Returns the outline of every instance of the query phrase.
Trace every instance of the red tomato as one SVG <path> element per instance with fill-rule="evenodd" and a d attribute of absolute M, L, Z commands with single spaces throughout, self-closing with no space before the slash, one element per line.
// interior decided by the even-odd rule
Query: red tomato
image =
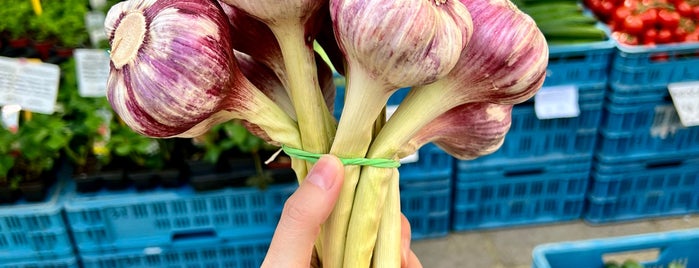
<path fill-rule="evenodd" d="M 660 44 L 664 44 L 669 43 L 673 41 L 673 32 L 668 29 L 661 29 L 658 33 L 656 39 L 656 43 Z"/>
<path fill-rule="evenodd" d="M 639 0 L 624 0 L 623 2 L 623 6 L 629 8 L 631 10 L 636 10 L 639 4 Z"/>
<path fill-rule="evenodd" d="M 617 8 L 614 12 L 613 17 L 612 19 L 616 22 L 617 26 L 622 26 L 624 22 L 625 18 L 631 15 L 631 11 L 632 10 L 627 7 L 623 6 Z"/>
<path fill-rule="evenodd" d="M 683 42 L 688 34 L 688 32 L 682 27 L 677 27 L 673 32 L 673 37 L 674 41 L 679 42 Z"/>
<path fill-rule="evenodd" d="M 677 1 L 679 2 L 675 3 L 675 10 L 682 16 L 690 18 L 693 16 L 693 9 L 691 5 L 684 1 Z"/>
<path fill-rule="evenodd" d="M 694 19 L 699 20 L 699 5 L 693 7 L 693 13 Z"/>
<path fill-rule="evenodd" d="M 624 21 L 623 27 L 627 33 L 629 33 L 633 35 L 636 35 L 640 33 L 644 30 L 644 23 L 642 19 L 638 16 L 634 15 L 630 16 L 628 16 Z"/>
<path fill-rule="evenodd" d="M 685 42 L 699 42 L 699 31 L 695 31 L 691 33 L 690 33 L 685 36 Z"/>
<path fill-rule="evenodd" d="M 640 17 L 643 21 L 644 27 L 647 29 L 654 28 L 657 22 L 658 16 L 658 10 L 655 8 L 649 8 L 639 14 Z"/>
<path fill-rule="evenodd" d="M 655 44 L 657 39 L 658 31 L 655 29 L 649 29 L 645 31 L 642 40 L 643 38 L 643 44 Z"/>
<path fill-rule="evenodd" d="M 616 40 L 622 44 L 631 45 L 638 45 L 638 39 L 636 36 L 628 34 L 628 33 L 616 31 L 617 32 L 613 32 L 611 36 L 616 39 Z"/>
<path fill-rule="evenodd" d="M 674 11 L 669 10 L 665 9 L 661 9 L 658 13 L 658 21 L 662 27 L 666 28 L 673 29 L 678 26 L 681 17 L 680 14 Z"/>

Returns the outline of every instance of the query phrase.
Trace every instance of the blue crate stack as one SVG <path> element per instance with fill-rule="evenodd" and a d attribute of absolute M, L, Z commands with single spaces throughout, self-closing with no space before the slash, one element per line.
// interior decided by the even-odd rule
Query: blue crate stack
<path fill-rule="evenodd" d="M 588 208 L 584 218 L 591 223 L 601 223 L 694 213 L 699 207 L 699 127 L 682 127 L 668 90 L 668 83 L 699 80 L 699 58 L 696 53 L 699 49 L 699 43 L 681 44 L 661 45 L 653 47 L 630 47 L 617 44 L 617 48 L 610 71 L 610 90 L 604 102 L 604 116 L 600 129 L 600 134 L 588 200 Z"/>
<path fill-rule="evenodd" d="M 65 200 L 66 182 L 60 178 L 47 192 L 46 200 L 39 202 L 28 202 L 20 200 L 13 204 L 0 205 L 0 267 L 7 268 L 67 268 L 78 267 L 77 260 L 70 237 L 69 229 L 64 220 L 62 210 Z"/>
<path fill-rule="evenodd" d="M 93 193 L 78 193 L 74 189 L 66 195 L 68 199 L 64 207 L 67 220 L 73 235 L 76 249 L 84 267 L 188 267 L 195 264 L 207 267 L 259 267 L 264 257 L 280 215 L 283 204 L 296 188 L 296 184 L 271 185 L 265 190 L 248 187 L 218 189 L 199 193 L 188 185 L 173 189 L 159 188 L 147 191 L 138 191 L 131 189 L 116 191 L 105 190 Z"/>
<path fill-rule="evenodd" d="M 579 219 L 583 212 L 599 124 L 602 117 L 602 104 L 607 85 L 609 65 L 613 51 L 613 43 L 606 41 L 579 45 L 551 46 L 546 79 L 543 86 L 572 86 L 577 88 L 580 113 L 578 117 L 540 120 L 536 117 L 533 101 L 514 106 L 512 114 L 512 125 L 501 148 L 493 154 L 473 160 L 457 161 L 456 168 L 453 210 L 453 230 L 462 231 L 558 222 Z"/>

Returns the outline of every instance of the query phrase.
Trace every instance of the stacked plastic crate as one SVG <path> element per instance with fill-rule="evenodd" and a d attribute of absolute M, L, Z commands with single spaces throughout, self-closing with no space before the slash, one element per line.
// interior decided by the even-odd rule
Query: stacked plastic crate
<path fill-rule="evenodd" d="M 610 92 L 604 105 L 604 119 L 601 125 L 600 138 L 589 196 L 589 207 L 584 219 L 592 223 L 599 223 L 659 216 L 680 215 L 695 212 L 699 207 L 699 127 L 683 126 L 668 89 L 673 83 L 695 81 L 686 85 L 688 94 L 679 101 L 689 101 L 688 107 L 680 107 L 685 111 L 694 112 L 695 119 L 698 105 L 699 79 L 699 43 L 680 44 L 661 45 L 654 47 L 634 47 L 619 45 L 614 57 L 610 77 Z"/>
<path fill-rule="evenodd" d="M 65 214 L 74 238 L 74 243 L 83 267 L 259 267 L 265 255 L 285 201 L 296 188 L 296 184 L 270 185 L 265 191 L 257 188 L 227 188 L 196 193 L 189 185 L 171 189 L 161 188 L 145 191 L 130 189 L 115 191 L 104 190 L 91 193 L 79 193 L 74 190 L 68 193 L 65 208 Z"/>
<path fill-rule="evenodd" d="M 527 102 L 514 107 L 512 114 L 512 125 L 501 148 L 491 155 L 468 161 L 457 161 L 453 209 L 453 229 L 459 231 L 554 222 L 579 219 L 582 215 L 598 128 L 602 112 L 602 104 L 608 78 L 608 69 L 614 45 L 609 41 L 576 45 L 551 46 L 546 80 L 539 94 L 543 92 L 572 99 L 568 106 L 562 108 L 569 110 L 578 106 L 578 114 L 563 118 L 539 119 L 536 108 L 544 103 Z M 553 102 L 558 104 L 563 101 L 554 98 Z"/>
<path fill-rule="evenodd" d="M 62 214 L 62 210 L 66 188 L 64 182 L 60 181 L 52 186 L 47 193 L 46 201 L 30 203 L 20 200 L 15 203 L 6 205 L 0 205 L 0 267 L 7 268 L 68 268 L 77 267 L 78 263 L 72 245 L 69 232 Z"/>
<path fill-rule="evenodd" d="M 628 260 L 641 261 L 640 265 L 623 265 L 623 267 L 697 267 L 699 256 L 696 251 L 699 246 L 699 228 L 683 230 L 619 237 L 604 238 L 582 241 L 563 242 L 540 245 L 535 248 L 532 257 L 532 268 L 578 268 L 601 267 L 622 267 L 609 265 L 609 256 L 638 256 L 638 253 L 647 253 L 640 256 L 647 256 L 652 252 L 657 252 L 657 259 L 645 258 L 640 260 L 628 259 L 619 262 L 623 262 Z"/>
<path fill-rule="evenodd" d="M 437 237 L 448 235 L 450 230 L 453 167 L 454 159 L 433 144 L 428 144 L 411 156 L 401 160 L 400 174 L 401 210 L 411 224 L 412 240 Z M 339 119 L 343 107 L 344 93 L 344 78 L 336 74 L 335 82 L 337 87 L 334 111 L 335 117 Z M 387 114 L 391 114 L 410 90 L 404 87 L 393 94 L 389 99 L 387 105 Z"/>

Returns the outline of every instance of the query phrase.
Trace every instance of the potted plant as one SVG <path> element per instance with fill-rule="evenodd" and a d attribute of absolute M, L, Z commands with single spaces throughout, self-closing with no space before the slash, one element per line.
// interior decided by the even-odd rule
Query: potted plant
<path fill-rule="evenodd" d="M 285 161 L 278 161 L 274 163 L 283 163 L 281 168 L 270 169 L 263 166 L 262 159 L 266 156 L 271 156 L 276 148 L 268 144 L 263 140 L 252 134 L 244 127 L 240 121 L 233 121 L 213 127 L 207 134 L 194 139 L 195 143 L 203 151 L 195 161 L 189 161 L 191 171 L 190 182 L 194 188 L 201 191 L 221 188 L 228 186 L 256 186 L 260 188 L 264 188 L 273 181 L 275 177 L 286 177 L 290 174 L 293 179 L 293 172 Z"/>
<path fill-rule="evenodd" d="M 125 184 L 129 182 L 138 190 L 150 189 L 162 184 L 167 187 L 179 186 L 181 181 L 181 173 L 172 162 L 171 154 L 174 143 L 172 139 L 155 139 L 143 136 L 135 132 L 128 127 L 120 124 L 113 132 L 108 146 L 115 156 L 121 158 L 126 170 Z"/>
<path fill-rule="evenodd" d="M 56 6 L 54 12 L 53 11 L 55 21 L 54 22 L 57 28 L 60 29 L 60 34 L 57 35 L 57 43 L 55 48 L 56 56 L 62 59 L 65 59 L 71 56 L 73 49 L 84 46 L 86 42 L 89 38 L 87 29 L 85 23 L 85 17 L 88 11 L 88 7 L 86 5 L 86 1 L 82 0 L 67 0 L 65 1 L 50 1 Z"/>
<path fill-rule="evenodd" d="M 28 56 L 30 43 L 30 39 L 28 33 L 28 19 L 34 15 L 33 12 L 30 1 L 19 1 L 12 4 L 12 8 L 4 8 L 0 9 L 0 32 L 3 32 L 6 36 L 8 43 L 7 47 L 3 52 L 3 56 L 14 57 L 24 57 Z"/>
<path fill-rule="evenodd" d="M 56 161 L 60 158 L 60 153 L 67 144 L 71 138 L 71 133 L 66 123 L 58 116 L 41 114 L 31 115 L 25 112 L 25 115 L 22 120 L 14 143 L 18 152 L 13 167 L 9 173 L 10 176 L 19 178 L 19 188 L 26 200 L 31 201 L 39 201 L 44 199 L 46 190 L 55 180 L 57 168 Z"/>
<path fill-rule="evenodd" d="M 4 128 L 0 127 L 0 203 L 10 203 L 15 201 L 18 196 L 18 179 L 9 176 L 10 171 L 14 165 L 15 153 L 12 147 L 16 135 Z"/>

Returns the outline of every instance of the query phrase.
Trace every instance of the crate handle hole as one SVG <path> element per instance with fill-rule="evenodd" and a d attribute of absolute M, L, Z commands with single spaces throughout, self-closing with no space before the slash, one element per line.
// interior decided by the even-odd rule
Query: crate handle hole
<path fill-rule="evenodd" d="M 211 239 L 217 238 L 217 233 L 213 230 L 208 229 L 206 230 L 192 230 L 181 232 L 175 232 L 172 236 L 172 241 L 182 241 L 194 239 L 202 239 L 213 238 Z"/>
<path fill-rule="evenodd" d="M 639 263 L 652 263 L 657 262 L 661 251 L 661 249 L 657 248 L 650 249 L 638 250 L 619 252 L 608 253 L 602 255 L 603 262 L 606 263 L 611 262 L 615 262 L 619 264 L 623 264 L 626 260 L 631 260 L 635 261 Z"/>
<path fill-rule="evenodd" d="M 542 168 L 537 168 L 533 169 L 526 169 L 518 170 L 506 171 L 504 175 L 506 176 L 504 177 L 514 177 L 532 175 L 543 174 L 545 170 Z"/>
<path fill-rule="evenodd" d="M 678 160 L 674 161 L 654 162 L 652 162 L 646 163 L 646 168 L 649 169 L 661 168 L 676 167 L 680 166 L 684 163 L 682 162 L 684 161 Z"/>

